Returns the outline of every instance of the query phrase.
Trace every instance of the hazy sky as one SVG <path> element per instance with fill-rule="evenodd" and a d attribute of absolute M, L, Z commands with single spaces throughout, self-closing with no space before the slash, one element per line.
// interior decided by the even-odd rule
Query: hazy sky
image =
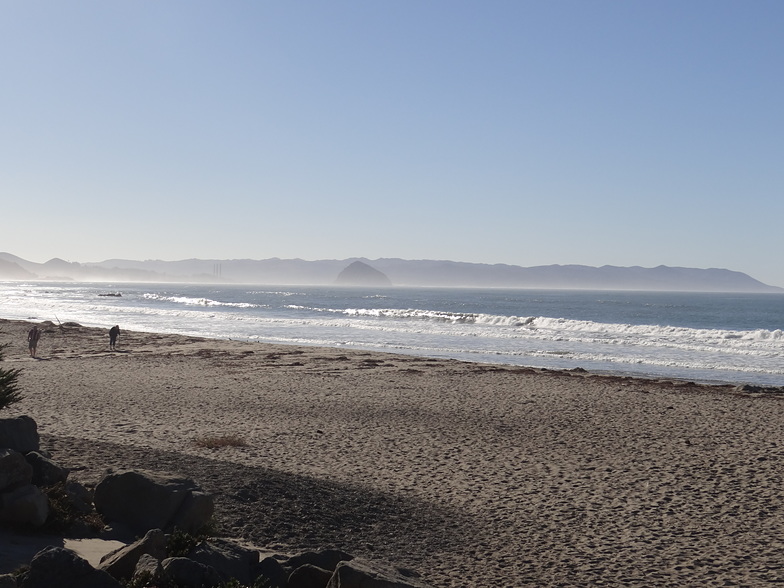
<path fill-rule="evenodd" d="M 0 0 L 0 192 L 3 218 L 0 249 L 40 263 L 54 257 L 83 262 L 119 257 L 135 259 L 391 257 L 532 265 L 561 264 L 719 267 L 742 271 L 770 284 L 784 286 L 784 8 L 782 0 L 617 0 L 443 0 L 279 1 Z"/>

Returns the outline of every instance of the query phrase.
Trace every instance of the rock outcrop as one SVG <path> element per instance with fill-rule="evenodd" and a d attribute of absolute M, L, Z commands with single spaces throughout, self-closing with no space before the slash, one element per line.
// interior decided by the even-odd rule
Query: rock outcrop
<path fill-rule="evenodd" d="M 391 280 L 382 272 L 361 261 L 355 261 L 339 273 L 336 280 L 336 284 L 341 285 L 357 286 L 386 287 L 392 286 Z"/>
<path fill-rule="evenodd" d="M 31 484 L 27 484 L 22 486 L 0 493 L 0 502 L 2 506 L 0 513 L 0 521 L 22 525 L 29 525 L 33 527 L 42 527 L 49 516 L 49 505 L 47 496 L 38 487 Z"/>
<path fill-rule="evenodd" d="M 139 563 L 145 555 L 150 557 L 157 563 L 165 559 L 167 552 L 167 538 L 160 529 L 154 529 L 149 531 L 140 539 L 103 557 L 98 568 L 105 571 L 116 578 L 125 579 L 133 577 Z"/>
<path fill-rule="evenodd" d="M 49 506 L 48 499 L 38 486 L 34 485 L 34 479 L 44 475 L 44 465 L 37 459 L 40 442 L 35 421 L 31 417 L 23 416 L 10 419 L 0 419 L 0 522 L 38 527 L 42 526 L 49 515 Z"/>
<path fill-rule="evenodd" d="M 33 468 L 27 461 L 24 455 L 12 449 L 0 449 L 0 491 L 11 490 L 17 487 L 31 483 L 33 478 Z"/>
<path fill-rule="evenodd" d="M 198 545 L 188 554 L 189 558 L 197 562 L 215 569 L 224 582 L 233 578 L 244 584 L 251 584 L 255 577 L 254 570 L 259 562 L 260 556 L 259 551 L 247 548 L 225 539 L 212 539 Z"/>
<path fill-rule="evenodd" d="M 260 551 L 246 548 L 226 540 L 206 540 L 185 556 L 166 557 L 159 549 L 160 539 L 164 537 L 160 530 L 153 530 L 142 540 L 106 557 L 98 568 L 94 568 L 86 561 L 70 550 L 59 547 L 48 547 L 35 555 L 28 570 L 19 577 L 17 587 L 22 588 L 51 588 L 55 586 L 66 588 L 116 588 L 131 582 L 138 586 L 175 585 L 181 588 L 212 588 L 238 581 L 240 586 L 265 586 L 271 588 L 428 588 L 410 571 L 397 569 L 386 564 L 354 558 L 344 553 L 346 559 L 332 563 L 332 556 L 338 551 L 311 552 L 288 557 L 284 553 L 265 557 L 266 561 L 276 561 L 277 565 L 260 566 Z M 216 551 L 223 554 L 211 563 L 204 563 L 203 553 Z M 312 563 L 315 558 L 328 565 L 324 567 Z"/>
<path fill-rule="evenodd" d="M 151 529 L 158 528 L 167 530 L 178 528 L 189 533 L 197 533 L 211 520 L 214 510 L 213 497 L 202 491 L 193 481 L 180 476 L 160 474 L 156 472 L 124 471 L 107 475 L 96 487 L 94 501 L 97 512 L 108 522 L 122 524 L 138 535 Z"/>
<path fill-rule="evenodd" d="M 290 554 L 259 550 L 226 538 L 197 539 L 198 535 L 212 519 L 214 500 L 192 480 L 177 475 L 154 472 L 128 471 L 107 474 L 96 487 L 93 495 L 81 485 L 67 481 L 69 470 L 58 465 L 39 446 L 35 422 L 27 417 L 0 422 L 0 440 L 13 440 L 13 447 L 0 447 L 0 520 L 23 526 L 40 527 L 46 523 L 50 513 L 48 492 L 53 488 L 61 488 L 72 512 L 100 514 L 109 531 L 122 530 L 143 537 L 106 555 L 96 568 L 71 550 L 58 546 L 46 547 L 33 557 L 27 570 L 19 575 L 0 575 L 0 588 L 118 588 L 132 581 L 135 586 L 176 585 L 182 588 L 210 588 L 222 585 L 280 588 L 426 588 L 416 574 L 389 565 L 356 558 L 336 548 Z M 188 538 L 184 554 L 182 535 Z"/>
<path fill-rule="evenodd" d="M 69 470 L 59 465 L 45 455 L 37 451 L 30 451 L 25 456 L 26 461 L 31 465 L 33 472 L 32 483 L 38 486 L 46 487 L 61 483 L 65 483 L 69 474 Z"/>

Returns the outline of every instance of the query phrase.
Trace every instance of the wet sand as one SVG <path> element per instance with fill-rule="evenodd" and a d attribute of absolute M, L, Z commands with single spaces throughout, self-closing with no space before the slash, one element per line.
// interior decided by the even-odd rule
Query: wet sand
<path fill-rule="evenodd" d="M 3 367 L 20 367 L 23 399 L 0 416 L 32 415 L 55 460 L 74 469 L 70 477 L 93 484 L 106 468 L 144 467 L 186 473 L 216 494 L 220 531 L 288 551 L 327 546 L 413 568 L 435 587 L 568 586 L 604 585 L 757 586 L 784 580 L 784 394 L 774 391 L 743 391 L 730 386 L 712 386 L 459 362 L 352 350 L 221 341 L 153 333 L 122 332 L 115 352 L 109 350 L 108 329 L 46 325 L 35 360 L 27 356 L 27 322 L 0 321 L 0 343 L 9 343 Z M 241 438 L 245 447 L 201 448 L 194 441 L 208 436 Z"/>

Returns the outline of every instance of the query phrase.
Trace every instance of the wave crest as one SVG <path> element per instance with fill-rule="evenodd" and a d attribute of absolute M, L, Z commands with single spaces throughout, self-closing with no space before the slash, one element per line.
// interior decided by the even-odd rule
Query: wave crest
<path fill-rule="evenodd" d="M 156 301 L 169 302 L 179 304 L 197 306 L 220 307 L 245 308 L 259 308 L 262 306 L 256 304 L 240 302 L 223 302 L 201 297 L 169 296 L 164 296 L 152 293 L 146 293 L 142 296 L 146 299 Z"/>

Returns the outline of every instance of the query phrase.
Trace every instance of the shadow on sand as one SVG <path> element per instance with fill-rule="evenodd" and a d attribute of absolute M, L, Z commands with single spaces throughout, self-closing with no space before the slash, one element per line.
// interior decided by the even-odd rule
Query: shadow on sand
<path fill-rule="evenodd" d="M 123 446 L 111 443 L 42 435 L 42 444 L 51 451 L 54 461 L 78 471 L 85 479 L 92 472 L 97 480 L 104 470 L 141 469 L 179 473 L 195 480 L 201 487 L 215 496 L 217 532 L 222 535 L 245 539 L 259 546 L 279 544 L 292 551 L 330 547 L 338 548 L 357 556 L 378 557 L 422 570 L 436 553 L 443 552 L 462 552 L 477 541 L 482 524 L 457 509 L 399 494 L 382 492 L 359 485 L 346 484 L 259 467 L 247 466 L 220 460 L 220 450 L 210 459 L 178 453 Z"/>

